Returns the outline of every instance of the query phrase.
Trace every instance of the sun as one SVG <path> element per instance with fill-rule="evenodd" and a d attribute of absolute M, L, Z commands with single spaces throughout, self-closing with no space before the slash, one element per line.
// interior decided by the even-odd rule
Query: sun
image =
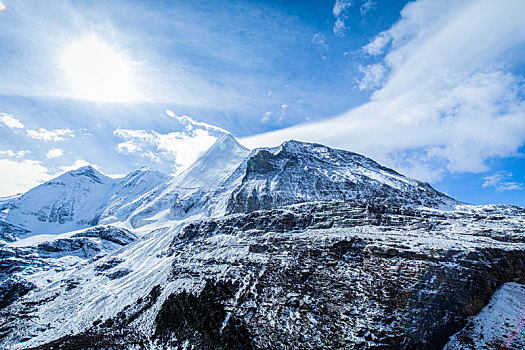
<path fill-rule="evenodd" d="M 132 72 L 129 64 L 124 57 L 115 52 L 112 47 L 93 36 L 91 36 L 74 43 L 67 47 L 61 58 L 61 64 L 66 74 L 69 84 L 74 96 L 83 99 L 102 101 L 132 101 L 136 91 L 133 86 Z"/>

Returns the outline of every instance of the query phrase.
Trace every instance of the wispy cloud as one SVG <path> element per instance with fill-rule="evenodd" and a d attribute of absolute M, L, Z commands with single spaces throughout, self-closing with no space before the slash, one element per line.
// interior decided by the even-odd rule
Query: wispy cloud
<path fill-rule="evenodd" d="M 488 170 L 486 159 L 513 155 L 525 140 L 525 103 L 522 92 L 523 84 L 521 78 L 503 69 L 502 61 L 507 50 L 525 43 L 521 14 L 525 12 L 525 2 L 517 0 L 508 0 L 504 6 L 492 1 L 453 1 L 419 0 L 406 5 L 398 22 L 388 30 L 378 35 L 364 50 L 372 54 L 387 53 L 380 63 L 388 69 L 381 88 L 373 93 L 371 101 L 338 117 L 311 124 L 306 124 L 242 140 L 247 145 L 274 145 L 287 139 L 293 138 L 322 143 L 363 153 L 409 174 L 417 174 L 419 178 L 436 180 L 445 172 L 479 172 Z M 381 73 L 373 74 L 374 65 L 365 68 L 364 88 L 378 81 Z"/>
<path fill-rule="evenodd" d="M 122 154 L 136 156 L 146 158 L 151 161 L 169 166 L 174 174 L 186 169 L 222 135 L 228 131 L 205 123 L 195 121 L 187 116 L 177 117 L 173 112 L 168 111 L 168 115 L 179 122 L 184 129 L 181 131 L 166 133 L 161 133 L 154 131 L 140 130 L 120 129 L 114 130 L 114 135 L 125 141 L 117 144 L 117 151 Z"/>
<path fill-rule="evenodd" d="M 321 33 L 317 33 L 313 35 L 312 40 L 312 44 L 319 49 L 326 50 L 329 48 L 328 44 L 326 43 L 326 39 L 324 35 Z"/>
<path fill-rule="evenodd" d="M 336 36 L 345 36 L 345 31 L 349 28 L 346 22 L 348 18 L 348 11 L 352 4 L 352 0 L 336 0 L 332 11 L 334 16 L 335 16 L 336 20 L 333 27 L 333 31 Z"/>
<path fill-rule="evenodd" d="M 377 3 L 376 1 L 372 0 L 365 0 L 365 2 L 361 5 L 360 10 L 362 16 L 365 16 L 368 12 L 369 11 L 374 8 Z"/>
<path fill-rule="evenodd" d="M 379 34 L 370 42 L 365 46 L 362 49 L 364 52 L 370 55 L 377 55 L 382 54 L 385 48 L 391 40 L 391 37 L 388 31 L 384 31 Z"/>
<path fill-rule="evenodd" d="M 525 185 L 523 183 L 519 183 L 511 180 L 513 176 L 511 172 L 502 171 L 493 175 L 485 177 L 482 186 L 483 188 L 492 187 L 499 193 L 507 191 L 516 190 L 521 190 L 525 189 Z"/>
<path fill-rule="evenodd" d="M 265 112 L 263 116 L 261 118 L 261 122 L 263 123 L 267 123 L 270 119 L 271 115 L 272 117 L 273 112 L 272 111 L 269 111 Z"/>
<path fill-rule="evenodd" d="M 63 129 L 47 130 L 43 128 L 38 129 L 40 130 L 27 130 L 27 135 L 32 138 L 45 141 L 51 141 L 55 142 L 62 141 L 75 137 L 75 133 L 70 129 Z"/>
<path fill-rule="evenodd" d="M 0 113 L 0 123 L 11 129 L 20 129 L 24 128 L 24 124 L 17 119 L 13 116 L 9 114 L 4 113 Z"/>
<path fill-rule="evenodd" d="M 375 89 L 381 86 L 381 82 L 382 83 L 387 71 L 382 63 L 378 63 L 362 67 L 364 66 L 359 66 L 359 71 L 365 74 L 359 81 L 359 88 L 362 90 L 371 89 Z"/>

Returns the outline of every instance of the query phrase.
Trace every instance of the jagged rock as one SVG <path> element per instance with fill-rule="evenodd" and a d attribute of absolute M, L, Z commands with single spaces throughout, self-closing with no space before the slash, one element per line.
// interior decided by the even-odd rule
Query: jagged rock
<path fill-rule="evenodd" d="M 0 309 L 1 309 L 9 305 L 19 298 L 23 296 L 36 287 L 33 283 L 27 281 L 20 277 L 16 276 L 12 276 L 5 279 L 0 282 Z"/>

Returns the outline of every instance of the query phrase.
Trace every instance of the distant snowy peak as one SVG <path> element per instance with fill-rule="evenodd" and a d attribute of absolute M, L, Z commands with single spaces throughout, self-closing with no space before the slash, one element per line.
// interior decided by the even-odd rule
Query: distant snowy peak
<path fill-rule="evenodd" d="M 408 178 L 361 155 L 347 151 L 332 149 L 322 145 L 293 141 L 289 141 L 276 148 L 260 149 L 254 150 L 246 163 L 246 170 L 240 186 L 234 190 L 227 206 L 227 212 L 231 213 L 273 208 L 279 206 L 302 202 L 335 200 L 339 199 L 354 200 L 366 200 L 399 204 L 422 205 L 432 207 L 453 207 L 456 201 L 437 191 L 427 184 Z"/>
<path fill-rule="evenodd" d="M 99 224 L 106 224 L 125 221 L 131 214 L 145 202 L 150 200 L 154 195 L 154 190 L 169 181 L 172 177 L 164 173 L 145 167 L 134 171 L 122 179 L 117 181 L 108 195 L 106 200 L 101 205 L 101 213 L 99 219 Z"/>
<path fill-rule="evenodd" d="M 113 179 L 101 173 L 89 165 L 66 173 L 32 189 L 23 195 L 8 202 L 7 206 L 3 210 L 1 219 L 5 225 L 3 236 L 12 238 L 23 234 L 60 233 L 96 225 L 100 222 L 109 223 L 120 221 L 124 221 L 134 208 L 132 203 L 149 191 L 172 177 L 160 172 L 144 168 L 135 171 L 121 179 Z"/>
<path fill-rule="evenodd" d="M 113 184 L 113 179 L 102 174 L 89 165 L 63 174 L 34 188 L 12 202 L 5 216 L 5 221 L 22 226 L 33 232 L 46 232 L 53 231 L 55 225 L 71 224 L 72 228 L 76 228 L 74 223 L 95 209 Z M 96 224 L 89 219 L 83 224 L 90 225 Z"/>
<path fill-rule="evenodd" d="M 86 180 L 102 184 L 111 182 L 112 180 L 111 178 L 101 173 L 91 166 L 87 165 L 88 166 L 81 167 L 75 170 L 72 170 L 63 174 L 54 180 L 62 180 L 70 178 L 79 179 L 80 177 L 81 181 Z"/>

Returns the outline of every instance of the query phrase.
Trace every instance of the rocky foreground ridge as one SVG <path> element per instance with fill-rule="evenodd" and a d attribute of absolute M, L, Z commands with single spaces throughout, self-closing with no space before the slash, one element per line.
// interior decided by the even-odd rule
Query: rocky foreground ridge
<path fill-rule="evenodd" d="M 511 206 L 473 206 L 457 202 L 425 184 L 403 176 L 357 154 L 294 141 L 275 148 L 248 152 L 229 137 L 220 140 L 233 152 L 221 155 L 228 165 L 218 170 L 214 151 L 226 148 L 216 144 L 196 165 L 177 178 L 152 186 L 142 184 L 148 191 L 123 200 L 128 209 L 125 220 L 53 235 L 18 233 L 16 239 L 0 247 L 0 347 L 20 349 L 444 349 L 522 349 L 525 345 L 521 335 L 521 312 L 505 313 L 507 309 L 520 310 L 525 272 L 525 209 Z M 201 183 L 205 171 L 215 171 L 221 181 Z M 19 223 L 3 221 L 24 230 L 31 230 Z"/>

